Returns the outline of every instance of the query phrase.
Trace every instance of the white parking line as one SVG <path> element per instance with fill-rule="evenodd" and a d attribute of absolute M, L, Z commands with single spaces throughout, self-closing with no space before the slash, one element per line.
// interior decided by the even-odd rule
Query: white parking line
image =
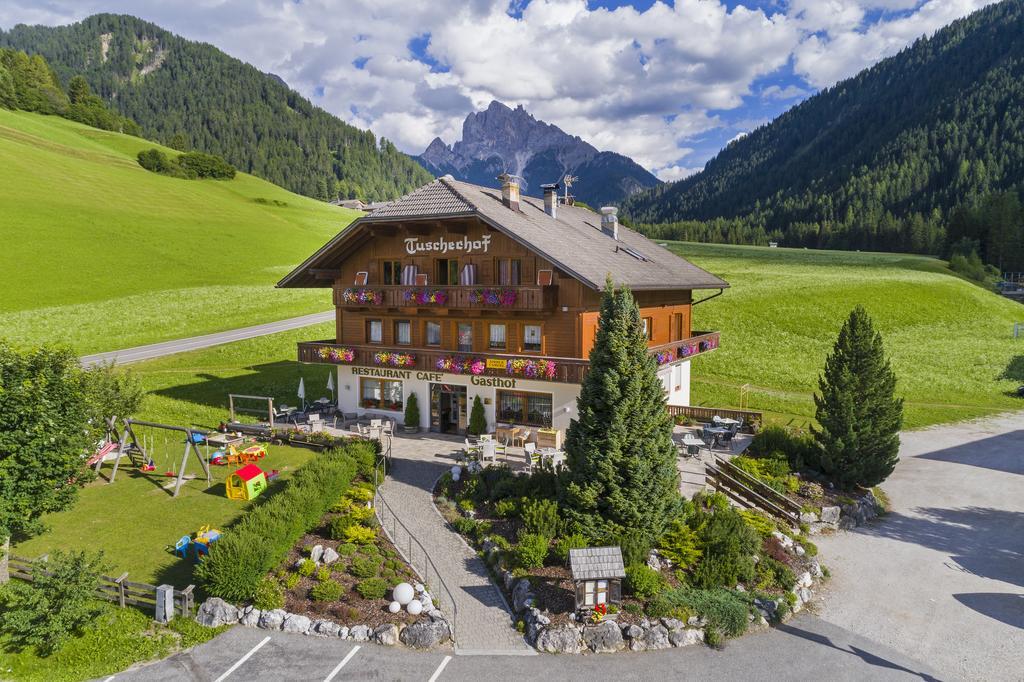
<path fill-rule="evenodd" d="M 358 651 L 361 648 L 360 645 L 355 645 L 334 669 L 330 673 L 324 680 L 323 682 L 331 682 L 331 681 Z"/>
<path fill-rule="evenodd" d="M 271 637 L 267 636 L 251 649 L 225 672 L 214 681 L 216 682 L 222 682 L 227 678 L 271 639 Z"/>
<path fill-rule="evenodd" d="M 446 655 L 438 667 L 430 678 L 428 682 L 436 682 L 441 674 L 452 658 L 452 656 Z"/>
<path fill-rule="evenodd" d="M 116 677 L 113 675 L 105 679 L 103 682 L 111 682 Z"/>

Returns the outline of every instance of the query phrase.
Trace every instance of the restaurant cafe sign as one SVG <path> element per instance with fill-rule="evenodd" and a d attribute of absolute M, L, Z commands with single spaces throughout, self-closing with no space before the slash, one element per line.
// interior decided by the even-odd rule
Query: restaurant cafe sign
<path fill-rule="evenodd" d="M 451 253 L 455 254 L 488 253 L 491 235 L 482 235 L 478 240 L 467 237 L 461 237 L 457 239 L 450 239 L 443 237 L 436 240 L 422 240 L 418 237 L 411 237 L 404 240 L 407 253 L 411 255 L 428 252 L 443 254 Z"/>
<path fill-rule="evenodd" d="M 385 368 L 352 366 L 351 373 L 355 376 L 386 378 L 404 380 L 410 380 L 414 378 L 422 381 L 441 382 L 446 373 L 437 372 L 405 370 Z M 516 388 L 517 382 L 516 378 L 511 378 L 477 375 L 469 375 L 470 383 L 474 385 L 502 388 Z M 446 376 L 460 376 L 450 374 Z"/>

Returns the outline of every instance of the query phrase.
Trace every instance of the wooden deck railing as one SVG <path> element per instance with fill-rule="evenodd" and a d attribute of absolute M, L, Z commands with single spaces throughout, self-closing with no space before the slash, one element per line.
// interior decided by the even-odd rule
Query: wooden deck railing
<path fill-rule="evenodd" d="M 706 465 L 706 478 L 711 487 L 725 494 L 730 498 L 745 507 L 758 508 L 782 520 L 795 525 L 800 522 L 801 507 L 797 502 L 775 490 L 755 477 L 725 460 L 716 456 L 713 463 Z"/>
<path fill-rule="evenodd" d="M 388 285 L 355 286 L 335 287 L 333 294 L 334 304 L 341 307 L 352 308 L 437 308 L 485 310 L 539 311 L 552 310 L 557 302 L 557 286 L 444 285 L 422 286 Z M 444 302 L 418 303 L 415 296 L 422 293 L 431 294 L 442 293 Z M 497 301 L 492 296 L 510 292 L 501 303 Z M 482 301 L 480 296 L 481 292 L 485 294 Z"/>
<path fill-rule="evenodd" d="M 100 578 L 100 583 L 93 596 L 116 603 L 122 608 L 129 606 L 135 606 L 156 613 L 157 586 L 146 583 L 127 581 L 128 573 L 126 572 L 115 578 L 103 574 Z M 52 574 L 40 568 L 32 560 L 14 555 L 9 555 L 8 562 L 10 577 L 30 582 L 34 580 L 34 575 L 40 571 L 47 575 Z M 173 594 L 175 614 L 189 617 L 194 614 L 194 585 L 189 585 L 182 590 L 175 589 Z"/>
<path fill-rule="evenodd" d="M 715 416 L 734 419 L 743 422 L 743 431 L 757 431 L 763 423 L 763 412 L 726 408 L 719 408 L 703 406 L 680 406 L 668 405 L 667 410 L 672 417 L 683 416 L 688 417 L 698 422 L 712 422 Z"/>

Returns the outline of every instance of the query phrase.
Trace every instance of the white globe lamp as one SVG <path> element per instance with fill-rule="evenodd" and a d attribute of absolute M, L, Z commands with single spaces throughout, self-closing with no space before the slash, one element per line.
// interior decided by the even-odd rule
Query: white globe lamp
<path fill-rule="evenodd" d="M 389 612 L 393 614 L 398 613 L 401 609 L 401 605 L 396 601 L 392 601 L 389 605 Z"/>
<path fill-rule="evenodd" d="M 393 591 L 393 599 L 401 605 L 406 605 L 413 601 L 415 594 L 412 585 L 403 581 L 395 587 Z"/>
<path fill-rule="evenodd" d="M 420 614 L 423 609 L 423 604 L 419 601 L 410 601 L 406 607 L 409 614 L 415 616 Z"/>

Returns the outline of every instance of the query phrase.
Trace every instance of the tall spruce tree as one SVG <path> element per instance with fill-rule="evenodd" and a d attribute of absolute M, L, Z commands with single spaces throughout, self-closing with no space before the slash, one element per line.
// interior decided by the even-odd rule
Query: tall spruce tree
<path fill-rule="evenodd" d="M 649 542 L 656 541 L 680 510 L 679 476 L 675 463 L 677 452 L 671 438 L 672 422 L 665 408 L 665 396 L 654 359 L 649 355 L 637 305 L 628 289 L 615 290 L 610 278 L 605 289 L 595 343 L 590 355 L 590 369 L 584 380 L 577 403 L 578 417 L 569 427 L 566 444 L 568 471 L 562 502 L 568 519 L 594 541 L 628 534 L 643 536 Z"/>
<path fill-rule="evenodd" d="M 893 470 L 898 460 L 899 433 L 902 423 L 903 399 L 895 396 L 896 378 L 885 355 L 881 335 L 874 328 L 870 317 L 860 305 L 852 310 L 841 330 L 832 352 L 827 358 L 823 374 L 819 378 L 820 395 L 815 394 L 816 418 L 821 426 L 812 430 L 820 448 L 822 470 L 842 487 L 864 486 L 869 487 L 882 482 Z"/>

